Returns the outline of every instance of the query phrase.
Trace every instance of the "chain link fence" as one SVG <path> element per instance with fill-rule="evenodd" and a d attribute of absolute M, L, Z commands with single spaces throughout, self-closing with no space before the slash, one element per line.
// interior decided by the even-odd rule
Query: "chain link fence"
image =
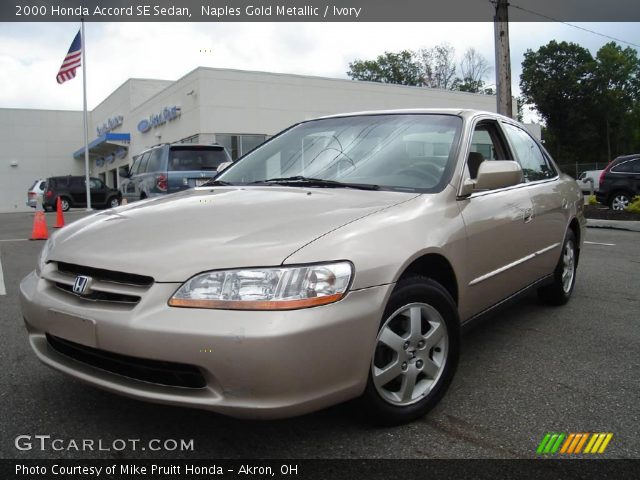
<path fill-rule="evenodd" d="M 607 166 L 608 162 L 582 163 L 575 162 L 577 163 L 566 164 L 562 164 L 558 165 L 561 171 L 577 179 L 580 174 L 585 171 L 598 170 L 602 170 Z"/>

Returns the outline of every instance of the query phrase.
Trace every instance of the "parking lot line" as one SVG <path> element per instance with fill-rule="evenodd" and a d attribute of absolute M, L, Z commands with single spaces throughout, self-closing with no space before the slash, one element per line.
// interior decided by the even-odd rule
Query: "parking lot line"
<path fill-rule="evenodd" d="M 0 295 L 6 295 L 6 291 L 4 281 L 2 266 L 1 257 L 1 253 L 0 255 Z"/>
<path fill-rule="evenodd" d="M 594 242 L 588 241 L 584 241 L 585 244 L 597 245 L 610 246 L 614 246 L 617 244 L 609 243 Z"/>
<path fill-rule="evenodd" d="M 9 242 L 26 241 L 30 239 L 28 239 L 20 238 L 22 239 L 0 239 L 0 242 Z"/>

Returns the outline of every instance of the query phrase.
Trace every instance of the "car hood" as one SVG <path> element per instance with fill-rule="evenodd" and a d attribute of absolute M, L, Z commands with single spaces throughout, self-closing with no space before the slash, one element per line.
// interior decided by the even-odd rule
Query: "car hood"
<path fill-rule="evenodd" d="M 211 187 L 195 189 L 139 202 L 98 213 L 68 225 L 55 235 L 48 260 L 58 261 L 130 273 L 152 276 L 156 281 L 181 282 L 199 272 L 214 269 L 279 265 L 292 253 L 321 236 L 355 220 L 415 197 L 414 193 L 323 188 L 300 188 L 279 186 Z M 329 250 L 326 260 L 335 260 Z"/>

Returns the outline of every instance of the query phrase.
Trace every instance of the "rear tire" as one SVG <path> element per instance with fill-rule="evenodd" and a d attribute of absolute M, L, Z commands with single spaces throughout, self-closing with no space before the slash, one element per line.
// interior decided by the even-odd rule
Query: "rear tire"
<path fill-rule="evenodd" d="M 412 421 L 423 416 L 436 405 L 448 389 L 457 367 L 459 352 L 459 319 L 455 303 L 447 291 L 438 283 L 426 277 L 414 276 L 400 281 L 395 288 L 384 311 L 370 367 L 366 389 L 360 400 L 369 418 L 373 423 L 385 425 L 397 425 Z"/>
<path fill-rule="evenodd" d="M 609 202 L 609 206 L 611 210 L 618 211 L 624 211 L 629 204 L 631 203 L 632 197 L 631 195 L 625 192 L 616 192 L 612 194 Z"/>
<path fill-rule="evenodd" d="M 67 212 L 71 207 L 70 201 L 66 198 L 65 197 L 61 197 L 61 208 L 63 212 Z M 57 208 L 57 202 L 56 204 L 56 210 Z"/>
<path fill-rule="evenodd" d="M 118 197 L 111 197 L 107 202 L 107 207 L 110 208 L 115 208 L 119 206 L 120 204 L 120 199 L 119 201 Z"/>
<path fill-rule="evenodd" d="M 557 306 L 566 304 L 570 298 L 575 284 L 578 254 L 576 237 L 572 230 L 568 230 L 566 237 L 564 241 L 560 258 L 553 274 L 553 282 L 549 285 L 547 285 L 538 289 L 538 296 L 541 301 L 548 304 Z"/>

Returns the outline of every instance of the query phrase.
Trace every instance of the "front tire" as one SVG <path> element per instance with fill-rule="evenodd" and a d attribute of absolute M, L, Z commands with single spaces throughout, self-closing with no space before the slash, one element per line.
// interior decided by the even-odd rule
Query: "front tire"
<path fill-rule="evenodd" d="M 377 424 L 392 425 L 407 423 L 423 416 L 437 404 L 449 387 L 457 366 L 459 354 L 459 322 L 456 305 L 447 291 L 438 283 L 428 278 L 416 276 L 401 280 L 393 291 L 385 310 L 376 341 L 373 357 L 371 361 L 367 386 L 361 400 L 371 420 Z"/>
<path fill-rule="evenodd" d="M 538 296 L 542 302 L 552 305 L 563 305 L 567 303 L 571 296 L 575 283 L 578 255 L 576 235 L 569 229 L 563 244 L 561 256 L 555 269 L 553 275 L 553 282 L 549 285 L 547 285 L 538 289 Z"/>

